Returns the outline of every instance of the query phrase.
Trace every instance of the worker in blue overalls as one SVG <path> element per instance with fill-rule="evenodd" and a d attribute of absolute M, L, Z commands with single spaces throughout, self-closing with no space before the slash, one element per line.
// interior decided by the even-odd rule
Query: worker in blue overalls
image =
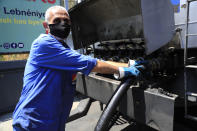
<path fill-rule="evenodd" d="M 60 6 L 53 6 L 48 9 L 45 14 L 45 22 L 42 23 L 47 32 L 50 32 L 47 34 L 41 34 L 32 44 L 30 54 L 26 64 L 23 83 L 23 88 L 20 99 L 17 105 L 13 114 L 13 131 L 65 131 L 65 124 L 72 106 L 74 94 L 74 89 L 72 86 L 72 75 L 78 72 L 82 72 L 83 74 L 87 75 L 91 72 L 96 72 L 108 74 L 118 74 L 121 78 L 129 75 L 138 76 L 140 72 L 135 66 L 125 67 L 128 65 L 126 64 L 100 61 L 100 60 L 87 56 L 82 55 L 73 50 L 68 47 L 64 41 L 67 37 L 70 31 L 71 22 L 67 12 L 65 8 Z"/>

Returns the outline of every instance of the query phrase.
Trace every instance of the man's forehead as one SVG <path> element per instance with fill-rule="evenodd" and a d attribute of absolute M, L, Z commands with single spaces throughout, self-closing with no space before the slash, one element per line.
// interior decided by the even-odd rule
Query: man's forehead
<path fill-rule="evenodd" d="M 66 10 L 62 9 L 56 9 L 51 11 L 52 15 L 64 16 L 68 16 L 68 14 Z"/>

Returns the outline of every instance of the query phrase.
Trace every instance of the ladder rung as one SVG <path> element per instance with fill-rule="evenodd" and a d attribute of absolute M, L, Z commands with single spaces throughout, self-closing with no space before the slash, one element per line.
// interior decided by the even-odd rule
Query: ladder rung
<path fill-rule="evenodd" d="M 185 114 L 185 118 L 192 120 L 197 121 L 197 117 L 196 116 L 186 115 Z"/>
<path fill-rule="evenodd" d="M 197 36 L 197 34 L 188 34 L 185 36 Z"/>
<path fill-rule="evenodd" d="M 197 1 L 197 0 L 188 0 L 188 2 L 192 2 Z"/>
<path fill-rule="evenodd" d="M 187 95 L 197 97 L 197 93 L 189 92 L 187 92 Z"/>
<path fill-rule="evenodd" d="M 197 69 L 197 65 L 187 65 L 186 68 L 190 68 Z"/>

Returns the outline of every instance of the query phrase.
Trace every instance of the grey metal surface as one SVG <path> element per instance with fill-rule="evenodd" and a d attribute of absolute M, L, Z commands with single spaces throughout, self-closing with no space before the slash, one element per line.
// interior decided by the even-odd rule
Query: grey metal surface
<path fill-rule="evenodd" d="M 110 98 L 110 97 L 120 83 L 120 81 L 113 80 L 108 78 L 106 78 L 99 76 L 93 75 L 95 74 L 89 75 L 91 77 L 87 77 L 83 75 L 80 73 L 77 74 L 77 79 L 76 90 L 83 94 L 87 95 L 97 100 L 99 100 L 103 103 L 107 103 Z M 109 81 L 111 82 L 108 82 Z M 98 88 L 99 87 L 101 88 Z"/>
<path fill-rule="evenodd" d="M 157 91 L 159 90 L 153 91 L 149 90 L 151 91 L 145 91 L 145 95 L 146 111 L 146 116 L 147 114 L 146 120 L 146 124 L 152 127 L 158 128 L 161 131 L 173 131 L 174 125 L 174 114 L 175 100 L 177 96 L 171 97 L 166 96 L 164 95 L 160 95 Z"/>
<path fill-rule="evenodd" d="M 144 38 L 145 40 L 146 53 L 149 54 L 157 49 L 161 47 L 171 40 L 174 29 L 174 19 L 173 8 L 169 0 L 152 0 L 150 1 L 144 0 L 87 0 L 82 2 L 78 5 L 70 9 L 69 12 L 71 18 L 72 24 L 72 32 L 74 44 L 75 49 L 82 48 L 87 46 L 96 42 L 114 40 L 128 39 L 139 38 Z"/>
<path fill-rule="evenodd" d="M 175 95 L 172 97 L 167 96 L 162 94 L 158 92 L 158 89 L 152 89 L 144 90 L 138 87 L 133 86 L 132 85 L 128 91 L 127 90 L 127 94 L 122 100 L 118 109 L 120 112 L 132 119 L 136 120 L 136 121 L 147 125 L 155 129 L 162 131 L 173 131 L 174 110 L 175 104 L 175 99 L 178 97 Z M 99 76 L 91 75 L 83 77 L 83 75 L 78 73 L 77 78 L 77 86 L 76 90 L 92 98 L 100 101 L 105 104 L 107 103 L 114 91 L 117 87 L 119 85 L 119 81 L 114 80 Z"/>
<path fill-rule="evenodd" d="M 170 1 L 171 0 L 141 0 L 141 4 L 143 21 L 144 34 L 146 45 L 146 50 L 147 54 L 149 54 L 163 46 L 169 42 L 173 37 L 173 35 L 175 28 L 174 22 L 173 7 Z"/>
<path fill-rule="evenodd" d="M 21 90 L 22 90 L 24 69 L 26 61 L 14 61 L 10 62 L 0 62 L 0 113 L 5 112 L 9 112 L 7 111 L 13 110 L 16 104 L 17 103 L 20 96 Z"/>
<path fill-rule="evenodd" d="M 170 97 L 159 93 L 157 89 L 152 89 L 144 90 L 138 87 L 133 87 L 128 90 L 126 98 L 123 99 L 119 109 L 122 113 L 139 122 L 160 131 L 173 131 L 174 123 L 174 114 L 175 100 L 178 96 Z"/>
<path fill-rule="evenodd" d="M 179 12 L 175 12 L 175 23 L 176 27 L 178 27 L 182 29 L 182 35 L 181 33 L 183 43 L 181 43 L 181 47 L 184 48 L 185 42 L 185 30 L 186 14 L 186 0 L 180 0 L 180 10 Z M 196 15 L 197 9 L 197 2 L 192 2 L 190 7 L 190 11 L 189 26 L 189 33 L 194 34 L 196 34 L 197 32 L 197 19 Z M 191 48 L 196 48 L 197 46 L 197 42 L 196 44 L 197 38 L 196 36 L 193 36 L 188 39 L 189 42 L 188 47 Z"/>

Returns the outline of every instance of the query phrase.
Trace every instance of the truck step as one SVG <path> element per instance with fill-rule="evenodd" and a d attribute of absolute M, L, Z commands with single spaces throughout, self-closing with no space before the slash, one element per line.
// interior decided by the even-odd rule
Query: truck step
<path fill-rule="evenodd" d="M 189 92 L 187 92 L 187 100 L 193 102 L 197 102 L 197 93 Z"/>

